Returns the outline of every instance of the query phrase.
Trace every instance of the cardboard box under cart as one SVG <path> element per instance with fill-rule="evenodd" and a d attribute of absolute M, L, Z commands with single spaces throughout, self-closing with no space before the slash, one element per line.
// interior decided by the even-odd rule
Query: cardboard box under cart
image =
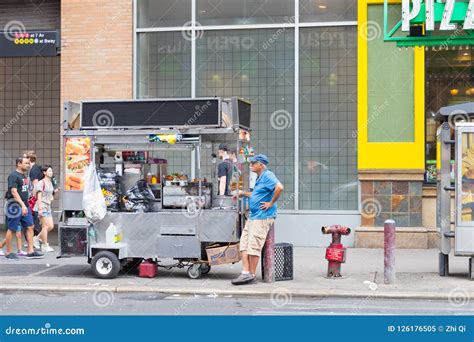
<path fill-rule="evenodd" d="M 239 248 L 239 243 L 233 243 L 235 244 L 230 244 L 222 246 L 223 245 L 212 245 L 207 247 L 206 251 L 208 258 L 209 263 L 211 266 L 239 262 L 241 259 L 241 254 Z"/>

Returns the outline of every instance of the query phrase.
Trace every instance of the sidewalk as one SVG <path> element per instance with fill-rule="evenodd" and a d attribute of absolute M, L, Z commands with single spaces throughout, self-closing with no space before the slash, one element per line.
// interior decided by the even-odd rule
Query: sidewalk
<path fill-rule="evenodd" d="M 114 280 L 101 280 L 94 277 L 85 258 L 56 259 L 56 253 L 49 253 L 45 259 L 12 261 L 0 257 L 0 291 L 96 291 L 101 289 L 119 292 L 158 292 L 172 294 L 193 294 L 251 296 L 268 296 L 289 295 L 299 297 L 419 298 L 430 299 L 465 299 L 474 298 L 474 283 L 467 278 L 468 258 L 450 257 L 450 277 L 438 277 L 438 250 L 397 250 L 396 263 L 397 279 L 394 285 L 383 285 L 383 249 L 348 249 L 347 260 L 342 267 L 343 279 L 325 279 L 327 262 L 324 258 L 325 248 L 294 248 L 294 280 L 277 282 L 270 284 L 259 281 L 257 284 L 237 287 L 230 284 L 230 280 L 239 274 L 240 264 L 216 266 L 209 273 L 196 280 L 187 278 L 186 268 L 167 270 L 159 268 L 158 277 L 153 279 L 140 278 L 135 274 L 121 274 Z"/>

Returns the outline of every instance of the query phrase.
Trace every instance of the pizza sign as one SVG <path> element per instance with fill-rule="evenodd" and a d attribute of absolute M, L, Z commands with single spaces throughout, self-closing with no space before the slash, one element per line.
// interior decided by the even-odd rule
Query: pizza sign
<path fill-rule="evenodd" d="M 470 0 L 469 3 L 465 1 L 447 0 L 444 2 L 439 2 L 435 0 L 402 0 L 402 31 L 409 32 L 411 24 L 424 24 L 426 31 L 435 31 L 435 23 L 439 23 L 439 31 L 445 31 L 456 30 L 461 26 L 463 30 L 474 30 L 474 0 Z"/>

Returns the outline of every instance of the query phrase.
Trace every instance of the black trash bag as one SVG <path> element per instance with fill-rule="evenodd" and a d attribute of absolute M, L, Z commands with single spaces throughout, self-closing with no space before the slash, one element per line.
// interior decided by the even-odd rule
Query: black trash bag
<path fill-rule="evenodd" d="M 130 211 L 143 212 L 149 211 L 151 204 L 151 202 L 155 200 L 153 193 L 149 186 L 145 180 L 139 180 L 131 188 L 127 190 L 126 195 L 125 208 Z"/>

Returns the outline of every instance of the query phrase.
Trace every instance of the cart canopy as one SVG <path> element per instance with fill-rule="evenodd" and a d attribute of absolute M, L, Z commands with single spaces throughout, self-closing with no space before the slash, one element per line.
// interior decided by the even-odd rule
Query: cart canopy
<path fill-rule="evenodd" d="M 470 119 L 474 118 L 474 102 L 469 102 L 465 103 L 454 105 L 444 107 L 440 108 L 438 112 L 435 115 L 435 119 L 438 121 L 447 121 L 450 116 L 455 115 L 467 115 Z"/>

